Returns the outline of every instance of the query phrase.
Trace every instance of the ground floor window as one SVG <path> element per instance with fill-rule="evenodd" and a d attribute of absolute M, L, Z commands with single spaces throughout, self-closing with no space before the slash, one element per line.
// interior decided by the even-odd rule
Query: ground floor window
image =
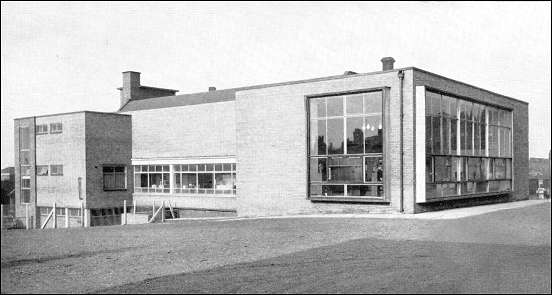
<path fill-rule="evenodd" d="M 200 194 L 235 194 L 236 192 L 235 182 L 236 176 L 236 163 L 212 163 L 210 164 L 190 164 L 174 165 L 174 182 L 175 184 L 174 193 Z"/>
<path fill-rule="evenodd" d="M 508 158 L 470 157 L 462 156 L 427 156 L 426 161 L 426 192 L 428 198 L 452 197 L 460 195 L 512 191 L 512 160 Z"/>
<path fill-rule="evenodd" d="M 236 194 L 236 163 L 202 163 L 200 164 L 183 164 L 161 165 L 138 165 L 134 166 L 135 192 L 144 192 L 167 193 L 171 192 L 178 194 Z"/>
<path fill-rule="evenodd" d="M 310 158 L 310 196 L 337 197 L 371 197 L 384 198 L 383 179 L 383 157 L 380 155 L 371 155 L 369 156 L 344 156 L 314 157 Z"/>
<path fill-rule="evenodd" d="M 145 192 L 166 193 L 170 193 L 170 172 L 169 165 L 135 165 L 134 168 L 134 192 Z"/>

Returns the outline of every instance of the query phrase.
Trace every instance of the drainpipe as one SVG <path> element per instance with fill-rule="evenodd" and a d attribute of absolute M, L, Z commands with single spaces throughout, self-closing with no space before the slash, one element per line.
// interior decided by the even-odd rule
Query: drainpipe
<path fill-rule="evenodd" d="M 404 166 L 403 168 L 404 162 L 403 139 L 403 119 L 404 115 L 403 108 L 403 88 L 404 74 L 403 70 L 398 70 L 398 76 L 400 83 L 399 91 L 400 105 L 400 204 L 400 212 L 404 214 L 404 185 L 403 174 Z"/>

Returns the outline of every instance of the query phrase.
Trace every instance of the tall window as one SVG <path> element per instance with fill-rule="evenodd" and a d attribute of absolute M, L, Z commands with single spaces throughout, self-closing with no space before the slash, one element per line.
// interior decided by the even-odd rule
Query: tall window
<path fill-rule="evenodd" d="M 134 188 L 135 192 L 147 192 L 166 193 L 170 193 L 170 172 L 169 165 L 135 165 L 134 168 Z"/>
<path fill-rule="evenodd" d="M 29 127 L 19 127 L 19 150 L 20 180 L 20 203 L 31 203 L 31 172 L 32 168 L 31 163 L 31 135 Z"/>
<path fill-rule="evenodd" d="M 113 166 L 103 166 L 102 171 L 103 169 L 103 186 L 104 190 L 126 190 L 126 167 L 123 165 L 115 165 Z"/>
<path fill-rule="evenodd" d="M 309 167 L 310 193 L 311 197 L 356 197 L 383 198 L 383 128 L 382 111 L 383 107 L 382 91 L 332 96 L 313 98 L 309 99 L 309 143 Z"/>
<path fill-rule="evenodd" d="M 511 128 L 512 112 L 434 92 L 428 91 L 426 95 L 426 189 L 428 198 L 436 198 L 481 193 L 511 191 Z"/>

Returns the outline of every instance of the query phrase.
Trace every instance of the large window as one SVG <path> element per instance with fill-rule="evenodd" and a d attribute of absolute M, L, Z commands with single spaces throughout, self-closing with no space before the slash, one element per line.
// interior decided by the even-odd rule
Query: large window
<path fill-rule="evenodd" d="M 169 165 L 138 165 L 134 166 L 135 188 L 135 192 L 146 192 L 167 193 L 171 193 L 171 176 L 173 179 L 173 193 L 180 194 L 205 194 L 232 195 L 236 193 L 236 163 L 205 163 L 203 164 L 172 164 L 172 173 Z"/>
<path fill-rule="evenodd" d="M 62 123 L 51 123 L 50 126 L 50 133 L 62 133 Z"/>
<path fill-rule="evenodd" d="M 108 166 L 102 166 L 103 174 L 103 186 L 104 190 L 126 190 L 126 167 L 123 165 L 112 165 Z"/>
<path fill-rule="evenodd" d="M 235 188 L 236 168 L 235 163 L 214 163 L 210 164 L 192 164 L 174 165 L 175 193 L 194 194 L 235 194 L 236 190 Z"/>
<path fill-rule="evenodd" d="M 382 90 L 363 93 L 342 95 L 313 98 L 309 99 L 309 165 L 310 197 L 324 197 L 383 198 L 383 126 L 382 111 L 383 107 Z"/>
<path fill-rule="evenodd" d="M 426 97 L 426 179 L 427 198 L 447 197 L 468 194 L 511 191 L 511 172 L 512 168 L 511 151 L 511 133 L 512 115 L 511 111 L 501 109 L 477 103 L 434 92 L 428 91 Z"/>
<path fill-rule="evenodd" d="M 170 192 L 170 172 L 169 165 L 135 165 L 134 168 L 134 192 L 168 193 Z"/>

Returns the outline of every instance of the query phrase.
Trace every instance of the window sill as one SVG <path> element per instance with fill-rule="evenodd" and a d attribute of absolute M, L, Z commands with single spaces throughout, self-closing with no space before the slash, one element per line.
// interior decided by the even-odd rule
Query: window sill
<path fill-rule="evenodd" d="M 139 196 L 155 195 L 160 196 L 182 197 L 199 197 L 206 198 L 204 197 L 217 198 L 234 198 L 237 196 L 233 194 L 197 194 L 177 193 L 172 193 L 150 192 L 152 193 L 144 192 L 135 192 L 132 194 Z"/>
<path fill-rule="evenodd" d="M 483 193 L 472 193 L 460 195 L 451 196 L 443 197 L 436 197 L 428 199 L 424 202 L 416 202 L 419 203 L 429 203 L 445 201 L 454 200 L 465 199 L 476 198 L 492 196 L 497 196 L 501 195 L 512 194 L 513 192 L 512 190 L 508 190 L 506 191 L 489 192 Z"/>
<path fill-rule="evenodd" d="M 313 202 L 332 202 L 361 203 L 371 203 L 376 204 L 389 205 L 390 203 L 389 201 L 384 199 L 384 197 L 358 197 L 350 196 L 346 197 L 334 196 L 310 196 L 309 199 Z"/>

